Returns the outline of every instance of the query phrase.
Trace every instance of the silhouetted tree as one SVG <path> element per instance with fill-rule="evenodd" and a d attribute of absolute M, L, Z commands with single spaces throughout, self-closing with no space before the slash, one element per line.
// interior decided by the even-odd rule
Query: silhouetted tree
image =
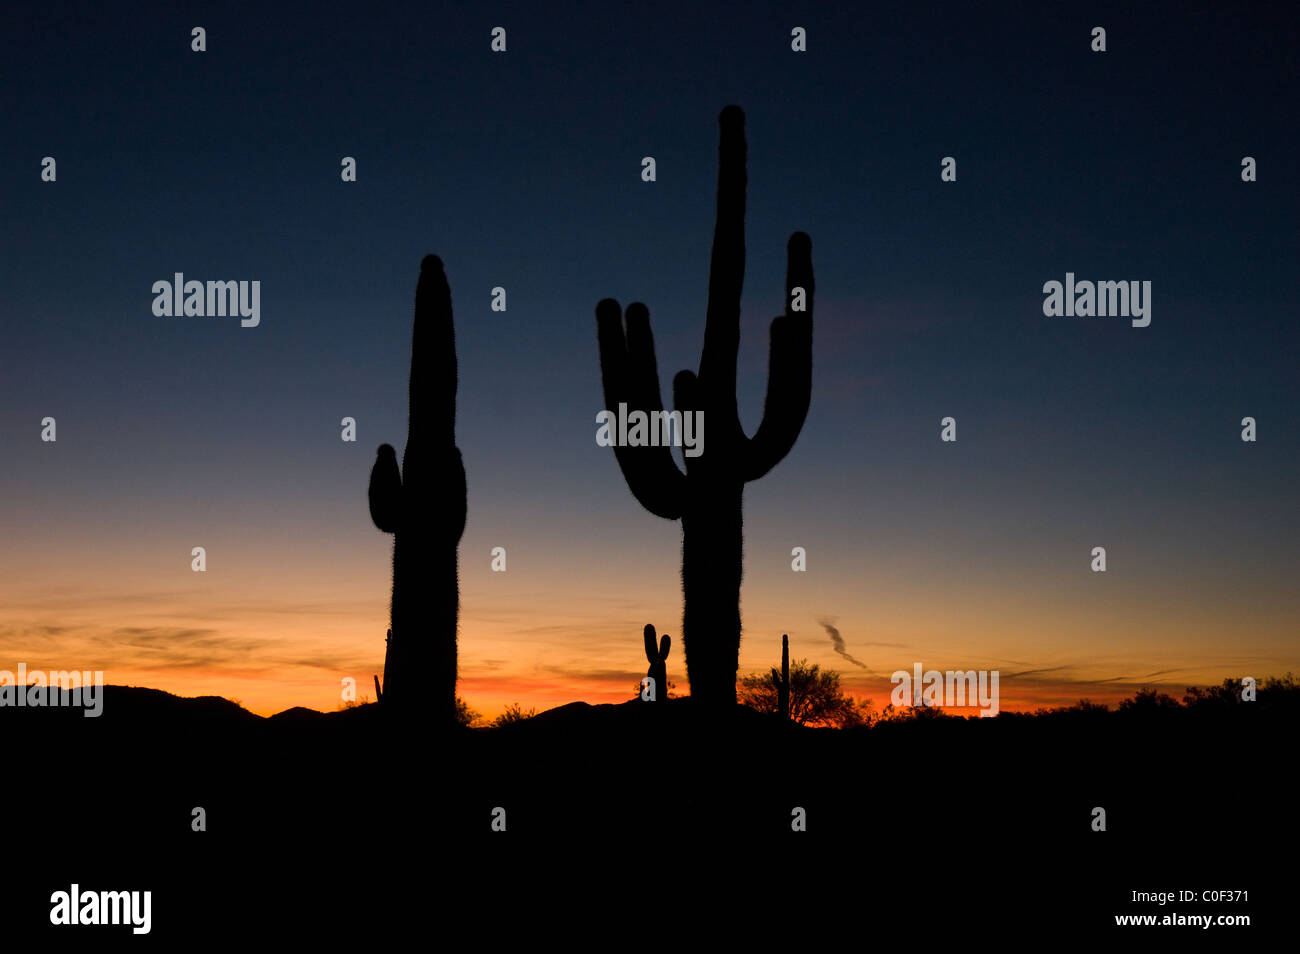
<path fill-rule="evenodd" d="M 1289 672 L 1283 676 L 1270 676 L 1257 680 L 1256 699 L 1252 702 L 1243 699 L 1243 679 L 1230 677 L 1217 686 L 1201 687 L 1188 687 L 1182 703 L 1189 708 L 1204 709 L 1208 707 L 1219 707 L 1245 705 L 1256 705 L 1265 708 L 1300 706 L 1300 682 Z"/>
<path fill-rule="evenodd" d="M 1155 688 L 1140 688 L 1132 699 L 1127 699 L 1119 701 L 1119 710 L 1133 712 L 1167 711 L 1181 708 L 1178 700 L 1167 694 L 1158 692 Z"/>
<path fill-rule="evenodd" d="M 904 710 L 905 716 L 915 720 L 935 719 L 946 718 L 950 717 L 941 706 L 921 704 L 923 705 L 914 705 Z"/>
<path fill-rule="evenodd" d="M 1070 711 L 1087 713 L 1091 713 L 1109 711 L 1109 706 L 1105 704 L 1093 702 L 1086 698 L 1081 698 L 1079 702 L 1069 707 L 1065 707 L 1062 711 Z"/>
<path fill-rule="evenodd" d="M 1283 676 L 1273 676 L 1265 677 L 1259 684 L 1262 693 L 1268 697 L 1271 705 L 1295 705 L 1300 704 L 1300 681 L 1289 671 Z"/>
<path fill-rule="evenodd" d="M 886 705 L 880 713 L 869 720 L 869 724 L 876 725 L 883 723 L 897 723 L 921 720 L 943 719 L 954 718 L 944 711 L 941 706 L 918 704 L 896 706 L 891 703 Z M 1004 711 L 999 713 L 999 717 L 1009 714 Z"/>
<path fill-rule="evenodd" d="M 821 725 L 843 727 L 865 724 L 871 721 L 869 700 L 860 703 L 844 693 L 839 684 L 840 674 L 832 670 L 821 670 L 818 664 L 809 664 L 805 658 L 793 662 L 789 667 L 789 718 L 802 725 Z M 781 670 L 773 666 L 768 672 L 744 675 L 740 681 L 739 700 L 744 705 L 762 712 L 780 713 L 780 698 Z"/>
<path fill-rule="evenodd" d="M 1221 685 L 1204 687 L 1198 686 L 1188 687 L 1183 698 L 1183 705 L 1190 707 L 1195 707 L 1211 705 L 1230 705 L 1242 703 L 1241 693 L 1242 687 L 1240 681 L 1232 678 L 1226 678 Z"/>
<path fill-rule="evenodd" d="M 394 535 L 393 580 L 391 619 L 382 690 L 382 706 L 412 721 L 419 713 L 429 713 L 436 723 L 449 724 L 459 718 L 456 699 L 458 598 L 457 550 L 466 520 L 466 479 L 461 455 L 454 442 L 457 367 L 450 291 L 441 260 L 432 254 L 423 259 L 416 294 L 409 396 L 408 437 L 399 474 L 394 447 L 381 444 L 370 478 L 368 507 L 377 528 Z"/>
<path fill-rule="evenodd" d="M 504 711 L 491 722 L 492 727 L 501 727 L 533 718 L 536 714 L 536 710 L 531 708 L 525 712 L 518 703 L 507 705 Z"/>
<path fill-rule="evenodd" d="M 614 446 L 617 460 L 632 493 L 648 511 L 663 518 L 683 521 L 683 648 L 692 697 L 708 705 L 734 705 L 741 624 L 739 602 L 742 571 L 742 494 L 745 483 L 760 478 L 788 454 L 806 419 L 810 399 L 812 318 L 814 285 L 809 236 L 796 231 L 788 241 L 785 314 L 773 321 L 770 334 L 770 367 L 763 420 L 752 438 L 744 434 L 737 411 L 736 386 L 740 304 L 745 260 L 744 225 L 747 174 L 743 111 L 733 104 L 721 112 L 716 226 L 713 242 L 704 343 L 698 372 L 680 371 L 673 381 L 674 408 L 684 415 L 700 411 L 707 425 L 707 443 L 699 456 L 684 456 L 685 474 L 678 469 L 668 445 Z M 648 310 L 641 302 L 628 305 L 625 319 L 617 301 L 604 298 L 596 308 L 605 407 L 616 413 L 620 405 L 645 412 L 655 427 L 663 408 Z"/>
<path fill-rule="evenodd" d="M 480 725 L 483 721 L 483 716 L 477 711 L 471 708 L 465 700 L 460 697 L 456 697 L 455 702 L 455 721 L 462 726 L 469 727 Z"/>
<path fill-rule="evenodd" d="M 838 728 L 844 729 L 871 725 L 878 721 L 879 716 L 873 709 L 872 700 L 868 699 L 859 700 L 849 696 L 844 696 L 844 703 L 836 711 L 830 719 L 830 723 Z"/>

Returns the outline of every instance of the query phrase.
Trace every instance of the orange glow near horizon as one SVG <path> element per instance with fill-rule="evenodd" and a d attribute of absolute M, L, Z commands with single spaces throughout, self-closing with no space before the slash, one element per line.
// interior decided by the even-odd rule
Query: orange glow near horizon
<path fill-rule="evenodd" d="M 871 575 L 838 568 L 866 566 L 869 553 L 823 555 L 819 573 L 791 574 L 787 562 L 755 556 L 789 549 L 755 538 L 747 547 L 741 674 L 779 665 L 781 633 L 790 633 L 791 655 L 839 672 L 846 692 L 882 708 L 889 703 L 893 670 L 999 669 L 1002 711 L 1072 704 L 1083 698 L 1111 705 L 1147 685 L 1181 698 L 1186 686 L 1218 684 L 1226 677 L 1279 675 L 1300 669 L 1285 600 L 1229 600 L 1209 578 L 1192 601 L 1187 581 L 1096 581 L 1087 573 L 1071 589 L 1030 570 L 1012 584 L 970 572 L 964 580 L 917 583 L 916 554 L 899 553 Z M 139 530 L 109 552 L 86 552 L 80 541 L 49 536 L 0 556 L 0 669 L 103 670 L 106 683 L 228 698 L 263 716 L 298 705 L 329 712 L 343 705 L 343 679 L 353 678 L 358 698 L 374 698 L 372 676 L 382 672 L 390 583 L 391 539 L 356 521 L 318 539 L 297 540 L 286 526 L 259 536 L 211 529 L 193 537 L 209 541 L 209 570 L 190 573 L 188 549 L 159 527 Z M 508 574 L 489 571 L 493 528 L 468 530 L 462 544 L 458 695 L 489 719 L 513 703 L 540 711 L 574 701 L 614 703 L 630 699 L 646 669 L 640 630 L 647 621 L 674 639 L 667 666 L 675 695 L 687 692 L 680 637 L 680 533 L 635 514 L 619 518 L 645 532 L 633 554 L 620 547 L 618 522 L 595 544 L 555 553 L 552 541 L 515 531 Z M 837 626 L 855 663 L 835 652 L 822 620 Z"/>
<path fill-rule="evenodd" d="M 141 605 L 90 601 L 81 608 L 65 603 L 57 624 L 11 623 L 4 629 L 0 670 L 26 663 L 28 670 L 103 669 L 107 684 L 147 686 L 184 696 L 215 695 L 235 700 L 251 711 L 266 716 L 296 705 L 326 711 L 341 707 L 344 677 L 354 678 L 358 700 L 374 698 L 372 675 L 383 675 L 384 597 L 365 605 L 341 603 L 284 607 L 250 602 L 217 620 L 194 612 L 194 593 L 178 592 L 165 599 L 158 595 Z M 921 661 L 925 669 L 998 669 L 1001 711 L 1013 711 L 1072 704 L 1083 698 L 1112 705 L 1147 685 L 1180 697 L 1188 685 L 1219 684 L 1226 676 L 1281 674 L 1286 665 L 1254 665 L 1247 670 L 1227 656 L 1179 670 L 1144 661 L 1139 653 L 1095 653 L 1086 666 L 1060 652 L 1029 666 L 1030 653 L 1008 635 L 998 653 L 974 653 L 941 639 L 943 627 L 923 618 L 911 620 L 918 634 L 931 625 L 935 632 L 912 638 L 935 649 L 917 652 L 904 645 L 862 648 L 853 619 L 843 615 L 835 621 L 855 659 L 871 663 L 867 672 L 836 654 L 822 628 L 813 621 L 791 632 L 791 655 L 840 672 L 843 689 L 858 699 L 871 699 L 877 712 L 888 704 L 893 687 L 888 674 Z M 461 621 L 458 695 L 488 719 L 514 703 L 540 711 L 571 702 L 616 703 L 631 699 L 645 670 L 638 620 L 667 615 L 616 608 L 586 616 L 555 610 L 554 623 L 531 626 L 496 607 L 482 619 L 469 601 Z M 741 674 L 780 664 L 779 625 L 763 625 L 758 611 L 745 614 L 750 627 L 775 634 L 764 639 L 748 633 L 742 641 Z M 674 636 L 668 671 L 674 696 L 688 694 L 677 626 L 659 626 Z"/>

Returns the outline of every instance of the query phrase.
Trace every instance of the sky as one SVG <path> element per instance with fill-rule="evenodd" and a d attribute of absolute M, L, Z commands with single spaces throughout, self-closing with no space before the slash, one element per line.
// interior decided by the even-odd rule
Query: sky
<path fill-rule="evenodd" d="M 851 693 L 886 704 L 894 669 L 999 669 L 1003 709 L 1118 699 L 1140 686 L 1183 687 L 1299 670 L 1298 333 L 1293 279 L 1299 254 L 1294 5 L 1010 5 L 995 13 L 906 3 L 683 5 L 396 4 L 387 8 L 146 3 L 117 11 L 75 4 L 19 12 L 0 42 L 5 135 L 0 143 L 0 669 L 104 669 L 106 682 L 233 698 L 262 715 L 297 705 L 337 709 L 347 676 L 366 694 L 383 665 L 393 540 L 370 523 L 365 488 L 378 444 L 404 444 L 412 305 L 421 257 L 438 253 L 452 284 L 460 371 L 456 434 L 468 475 L 468 522 L 460 547 L 460 694 L 480 712 L 627 699 L 645 672 L 641 626 L 680 633 L 680 526 L 642 510 L 594 430 L 602 400 L 593 306 L 605 296 L 649 305 L 662 383 L 699 361 L 714 213 L 718 111 L 730 102 L 746 109 L 749 182 L 738 402 L 750 434 L 761 419 L 770 319 L 782 310 L 785 241 L 797 229 L 812 236 L 816 286 L 812 409 L 790 456 L 745 491 L 742 674 L 778 663 L 783 632 L 794 656 L 838 670 Z M 193 280 L 260 280 L 261 320 L 154 316 L 152 285 L 178 272 Z M 1076 279 L 1151 281 L 1151 319 L 1045 317 L 1043 284 Z M 687 690 L 679 644 L 667 660 L 670 681 Z M 857 665 L 836 653 L 823 620 L 837 627 Z M 490 51 L 492 27 L 506 28 L 507 52 Z M 792 547 L 807 549 L 807 572 L 791 572 Z M 942 157 L 956 158 L 957 181 L 940 181 Z M 1241 157 L 1257 160 L 1257 182 L 1242 182 Z M 357 181 L 340 181 L 343 156 L 356 158 Z M 807 52 L 790 50 L 793 27 L 807 29 Z M 1094 546 L 1107 548 L 1107 572 L 1091 571 Z M 207 572 L 191 571 L 193 546 L 207 550 Z M 341 418 L 355 417 L 357 441 L 341 441 Z M 1257 441 L 1240 440 L 1244 416 L 1257 419 Z M 205 27 L 207 51 L 191 51 L 192 27 Z M 1095 25 L 1107 29 L 1107 51 L 1090 50 Z M 945 416 L 956 418 L 957 441 L 939 440 Z M 489 568 L 496 546 L 507 548 L 507 572 Z M 493 287 L 507 289 L 506 311 L 490 309 Z M 44 156 L 56 158 L 57 180 L 41 181 Z M 57 441 L 41 441 L 44 417 L 56 418 Z M 656 158 L 656 181 L 641 180 L 644 156 Z"/>

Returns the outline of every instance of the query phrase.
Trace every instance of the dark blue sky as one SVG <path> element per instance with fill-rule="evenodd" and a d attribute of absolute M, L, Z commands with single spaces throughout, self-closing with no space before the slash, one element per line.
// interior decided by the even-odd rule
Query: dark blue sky
<path fill-rule="evenodd" d="M 404 441 L 411 305 L 421 256 L 439 253 L 452 283 L 460 362 L 458 437 L 469 475 L 472 543 L 522 536 L 539 547 L 623 546 L 629 573 L 639 566 L 636 534 L 672 541 L 672 528 L 640 511 L 593 431 L 601 400 L 593 307 L 604 296 L 649 304 L 663 383 L 699 358 L 713 217 L 718 110 L 734 101 L 747 111 L 749 182 L 739 401 L 746 428 L 756 428 L 766 375 L 767 323 L 781 309 L 785 240 L 794 229 L 810 233 L 817 279 L 812 412 L 791 457 L 746 493 L 750 574 L 788 562 L 788 537 L 813 539 L 864 578 L 905 548 L 936 586 L 964 567 L 982 584 L 1016 584 L 1100 538 L 1147 554 L 1147 587 L 1219 579 L 1277 607 L 1296 608 L 1298 346 L 1295 4 L 1008 4 L 991 14 L 964 4 L 683 4 L 238 6 L 222 4 L 69 5 L 20 13 L 3 42 L 3 255 L 0 259 L 0 483 L 12 563 L 62 528 L 108 555 L 132 520 L 293 536 L 296 521 L 381 548 L 362 495 L 376 444 Z M 243 330 L 235 319 L 154 318 L 150 285 L 179 271 L 188 278 L 261 280 L 262 325 Z M 1043 317 L 1043 282 L 1077 278 L 1152 281 L 1153 323 Z M 59 418 L 60 465 L 36 438 L 44 415 Z M 938 443 L 942 416 L 958 418 L 958 445 Z M 337 439 L 344 414 L 360 422 L 356 446 Z M 1259 419 L 1258 444 L 1238 440 L 1243 415 Z M 340 182 L 340 157 L 357 157 L 358 182 Z M 791 27 L 807 27 L 808 53 L 790 52 Z M 507 28 L 508 53 L 489 52 L 490 29 Z M 939 160 L 957 158 L 958 182 L 940 183 Z M 58 159 L 58 182 L 39 181 L 44 155 Z M 1091 27 L 1107 28 L 1107 53 L 1089 50 Z M 508 312 L 489 310 L 494 285 L 508 289 Z M 1239 180 L 1244 155 L 1257 158 L 1258 182 Z M 658 182 L 640 181 L 644 155 L 656 157 Z M 207 29 L 207 52 L 189 50 L 194 25 Z"/>

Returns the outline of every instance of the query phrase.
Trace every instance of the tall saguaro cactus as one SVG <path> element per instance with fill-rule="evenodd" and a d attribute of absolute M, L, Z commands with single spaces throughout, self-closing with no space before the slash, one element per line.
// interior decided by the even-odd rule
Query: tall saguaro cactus
<path fill-rule="evenodd" d="M 762 477 L 788 453 L 800 432 L 810 404 L 813 279 L 810 237 L 798 231 L 788 240 L 785 312 L 771 324 L 769 374 L 763 419 L 753 437 L 746 436 L 739 421 L 736 394 L 739 318 L 745 255 L 746 147 L 743 110 L 733 104 L 721 111 L 717 213 L 711 260 L 704 344 L 698 372 L 680 371 L 673 380 L 674 408 L 684 413 L 702 412 L 708 435 L 700 456 L 684 456 L 685 473 L 679 470 L 667 445 L 615 446 L 616 458 L 632 493 L 647 510 L 663 518 L 682 521 L 684 613 L 682 635 L 691 696 L 707 705 L 734 705 L 741 625 L 739 600 L 742 571 L 742 494 L 745 483 Z M 663 410 L 648 309 L 641 302 L 628 305 L 625 317 L 617 301 L 605 298 L 596 307 L 601 368 L 606 406 L 614 410 L 622 403 L 653 416 Z"/>
<path fill-rule="evenodd" d="M 657 648 L 655 627 L 651 624 L 646 624 L 643 631 L 645 652 L 649 665 L 647 676 L 654 681 L 654 702 L 667 701 L 668 685 L 666 671 L 666 660 L 669 653 L 671 641 L 668 634 L 663 635 Z"/>
<path fill-rule="evenodd" d="M 393 582 L 391 630 L 385 664 L 382 705 L 412 720 L 419 706 L 434 723 L 454 724 L 456 709 L 458 595 L 457 552 L 466 517 L 466 477 L 460 452 L 455 445 L 454 429 L 457 374 L 451 295 L 441 259 L 431 254 L 423 259 L 416 294 L 409 390 L 408 437 L 399 474 L 394 447 L 385 443 L 379 447 L 369 482 L 369 508 L 374 523 L 382 531 L 394 534 Z"/>
<path fill-rule="evenodd" d="M 790 685 L 789 662 L 788 634 L 782 634 L 782 656 L 780 680 L 778 684 L 778 710 L 782 718 L 788 720 L 790 716 Z"/>

